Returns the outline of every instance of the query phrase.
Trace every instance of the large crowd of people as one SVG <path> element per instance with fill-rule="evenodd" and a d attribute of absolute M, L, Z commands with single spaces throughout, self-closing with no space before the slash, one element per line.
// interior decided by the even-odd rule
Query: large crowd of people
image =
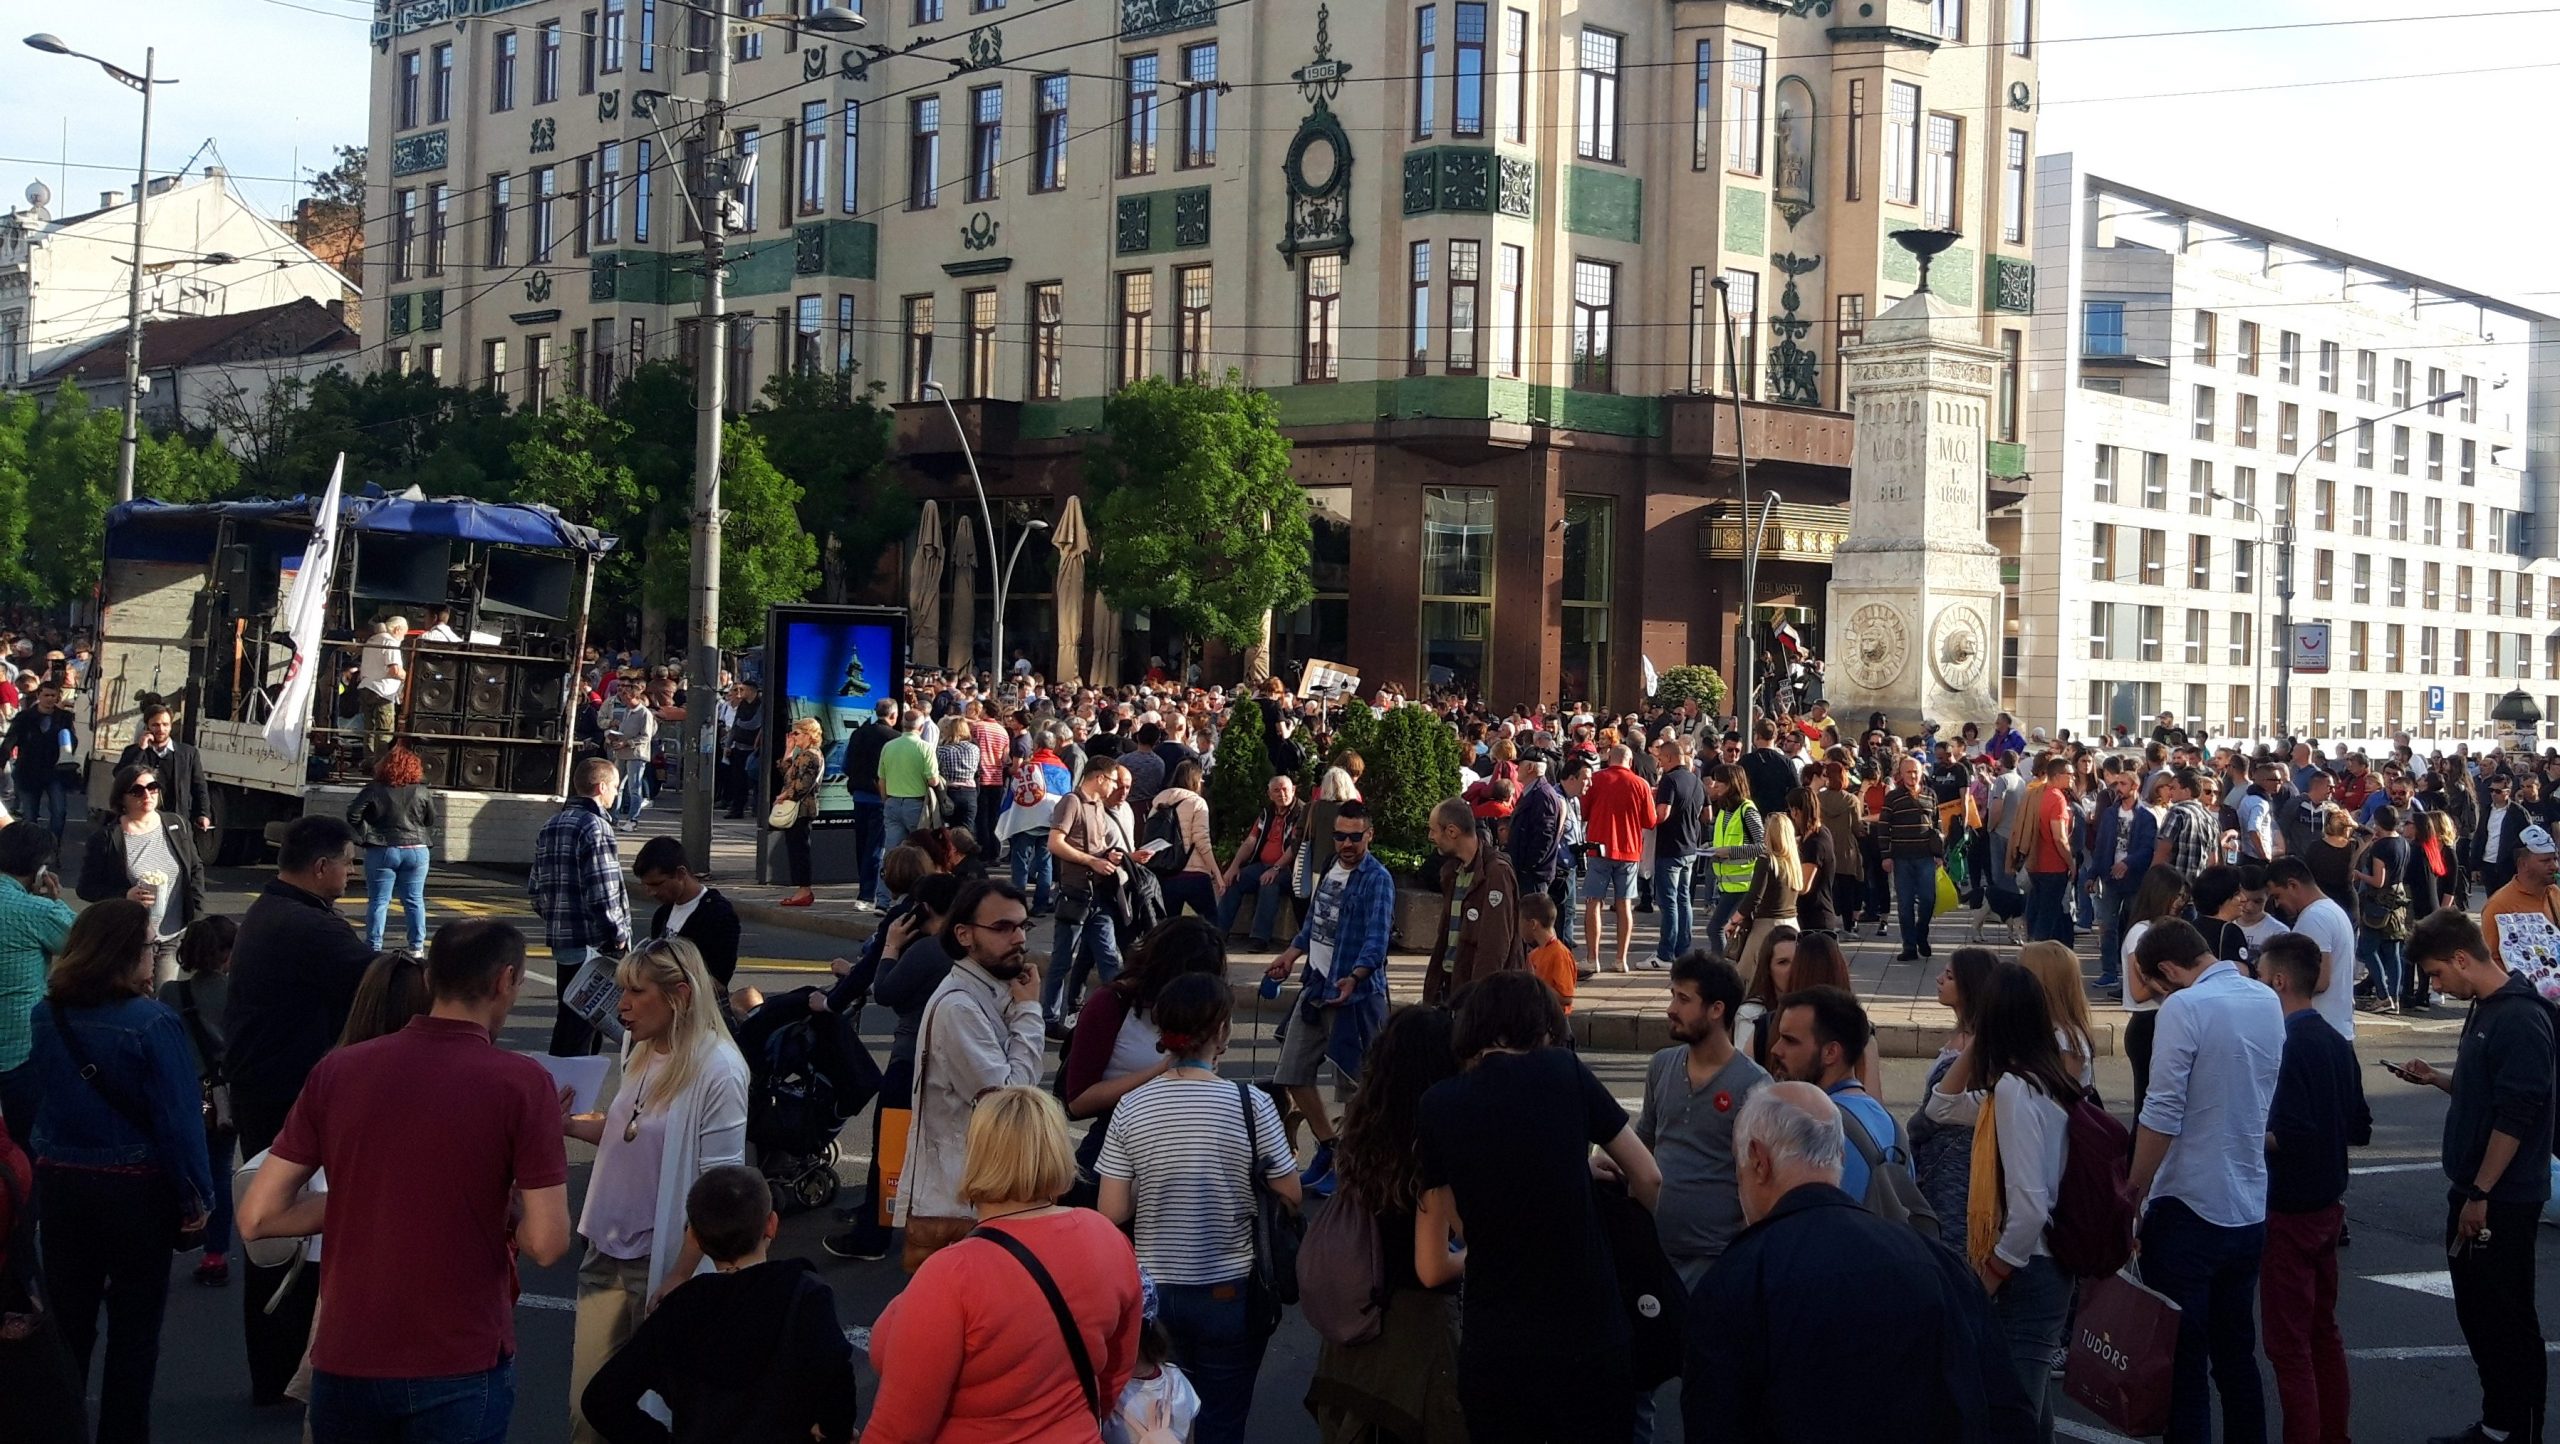
<path fill-rule="evenodd" d="M 2287 1440 L 2345 1438 L 2350 1383 L 2336 1315 L 2349 1150 L 2372 1131 L 2354 1046 L 2358 1015 L 2466 1010 L 2456 1062 L 2394 1064 L 2407 1084 L 2443 1088 L 2450 1283 L 2482 1388 L 2466 1441 L 2540 1438 L 2545 1360 L 2531 1283 L 2554 1112 L 2553 1000 L 2560 997 L 2560 758 L 2211 744 L 2162 719 L 2147 741 L 1833 719 L 1821 703 L 1735 723 L 1687 703 L 1622 714 L 1195 686 L 1159 672 L 1135 686 L 1051 690 L 1026 668 L 993 679 L 917 673 L 837 750 L 744 681 L 716 685 L 720 804 L 778 836 L 788 906 L 850 908 L 871 932 L 822 984 L 769 998 L 739 983 L 739 914 L 672 838 L 631 839 L 672 768 L 687 687 L 671 670 L 597 659 L 564 804 L 538 837 L 525 889 L 540 929 L 426 916 L 437 805 L 408 746 L 386 732 L 352 807 L 286 829 L 271 882 L 237 920 L 205 904 L 203 771 L 159 710 L 123 760 L 69 887 L 55 879 L 79 646 L 1 703 L 19 820 L 0 829 L 0 1205 L 1 1311 L 0 1398 L 102 1440 L 145 1440 L 173 1253 L 207 1286 L 241 1281 L 250 1398 L 304 1401 L 313 1439 L 503 1439 L 521 1409 L 564 1411 L 577 1439 L 850 1439 L 1235 1441 L 1280 1407 L 1340 1444 L 1651 1439 L 1672 1406 L 1688 1439 L 1895 1438 L 2051 1440 L 2072 1313 L 2123 1266 L 2179 1306 L 2168 1438 L 2265 1438 L 2264 1355 Z M 821 1129 L 869 1162 L 822 1251 L 911 1276 L 871 1331 L 865 1400 L 825 1268 L 775 1251 L 790 1146 L 776 1141 L 775 1059 L 849 1060 L 875 1004 L 892 1042 Z M 1375 795 L 1396 785 L 1341 737 L 1357 708 L 1428 708 L 1454 735 L 1461 774 L 1433 778 L 1426 861 L 1381 856 Z M 1948 1035 L 1916 1097 L 1888 1098 L 1877 1029 L 1846 947 L 1868 935 L 1934 980 Z M 1648 1061 L 1632 1115 L 1573 1047 L 1576 989 L 1638 970 L 1657 974 L 1672 1043 Z M 566 1397 L 520 1398 L 513 1302 L 521 1263 L 558 1263 L 579 1249 Z M 549 953 L 552 1058 L 618 1053 L 610 1084 L 582 1104 L 541 1061 L 499 1047 L 538 948 Z M 857 902 L 820 903 L 809 831 L 825 785 L 851 793 Z M 1333 1301 L 1304 1387 L 1265 1377 L 1266 1346 L 1300 1298 Z M 1280 1034 L 1269 1069 L 1240 1064 L 1232 948 L 1247 997 Z M 2098 1008 L 2110 1011 L 2132 1096 L 2097 1097 Z M 1435 894 L 1434 925 L 1392 954 L 1412 892 Z M 571 1142 L 592 1162 L 576 1219 L 567 1208 Z M 1260 754 L 1219 745 L 1248 708 Z M 382 952 L 397 900 L 408 947 Z"/>

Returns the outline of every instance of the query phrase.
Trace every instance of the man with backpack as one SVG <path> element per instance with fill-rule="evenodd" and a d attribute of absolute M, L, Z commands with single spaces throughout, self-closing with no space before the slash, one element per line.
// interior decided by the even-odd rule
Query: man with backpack
<path fill-rule="evenodd" d="M 2216 954 L 2191 923 L 2165 917 L 2146 930 L 2133 959 L 2149 986 L 2167 994 L 2158 1013 L 2149 1084 L 2137 1132 L 2129 1190 L 2149 1200 L 2140 1231 L 2142 1281 L 2181 1307 L 2168 1437 L 2173 1440 L 2209 1440 L 2213 1402 L 2207 1364 L 2234 1441 L 2263 1439 L 2263 1389 L 2258 1372 L 2252 1303 L 2267 1235 L 2268 1173 L 2265 1137 L 2286 1037 L 2283 1007 L 2272 993 Z"/>
<path fill-rule="evenodd" d="M 1878 1207 L 1877 1170 L 1885 1167 L 1900 1170 L 1898 1193 L 1912 1189 L 1904 1144 L 1897 1123 L 1881 1102 L 1867 1093 L 1857 1071 L 1874 1035 L 1870 1020 L 1856 997 L 1841 987 L 1825 986 L 1801 990 L 1781 998 L 1769 1053 L 1773 1076 L 1819 1086 L 1837 1106 L 1848 1145 L 1838 1185 L 1853 1198 Z M 1929 1219 L 1926 1230 L 1935 1236 L 1936 1223 Z"/>
<path fill-rule="evenodd" d="M 2371 1142 L 2372 1123 L 2353 1047 L 2323 1020 L 2313 1004 L 2323 960 L 2317 943 L 2298 933 L 2285 933 L 2269 939 L 2258 960 L 2259 976 L 2272 987 L 2285 1014 L 2285 1039 L 2268 1127 L 2268 1222 L 2259 1286 L 2266 1353 L 2274 1374 L 2288 1443 L 2348 1438 L 2350 1393 L 2347 1360 L 2337 1322 L 2338 1256 L 2348 1175 L 2347 1148 Z"/>

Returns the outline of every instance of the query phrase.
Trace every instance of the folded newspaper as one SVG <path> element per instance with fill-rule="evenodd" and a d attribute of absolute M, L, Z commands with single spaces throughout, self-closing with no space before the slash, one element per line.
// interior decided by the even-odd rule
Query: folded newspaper
<path fill-rule="evenodd" d="M 621 988 L 615 977 L 620 957 L 596 953 L 562 989 L 561 1002 L 572 1012 L 597 1029 L 608 1043 L 619 1046 L 625 1034 L 617 1012 Z"/>

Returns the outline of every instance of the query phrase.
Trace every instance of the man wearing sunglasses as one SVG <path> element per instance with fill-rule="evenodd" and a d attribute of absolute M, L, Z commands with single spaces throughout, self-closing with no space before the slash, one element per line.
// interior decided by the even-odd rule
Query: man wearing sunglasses
<path fill-rule="evenodd" d="M 1297 937 L 1266 969 L 1266 997 L 1297 963 L 1304 963 L 1302 987 L 1286 1022 L 1274 1081 L 1287 1089 L 1319 1146 L 1301 1184 L 1321 1197 L 1331 1193 L 1335 1126 L 1316 1084 L 1323 1064 L 1332 1061 L 1342 1091 L 1359 1078 L 1367 1046 L 1387 1017 L 1386 952 L 1393 920 L 1395 885 L 1388 869 L 1371 854 L 1372 823 L 1364 802 L 1344 802 L 1336 814 L 1331 840 L 1336 859 L 1317 884 Z"/>

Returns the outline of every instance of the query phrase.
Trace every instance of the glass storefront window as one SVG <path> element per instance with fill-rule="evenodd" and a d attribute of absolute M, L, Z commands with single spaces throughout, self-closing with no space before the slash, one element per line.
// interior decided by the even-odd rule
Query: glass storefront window
<path fill-rule="evenodd" d="M 1494 592 L 1495 492 L 1490 488 L 1426 487 L 1424 493 L 1422 680 L 1427 691 L 1455 691 L 1480 696 L 1486 691 Z"/>
<path fill-rule="evenodd" d="M 1294 683 L 1310 658 L 1341 663 L 1348 652 L 1351 531 L 1351 487 L 1306 488 L 1311 532 L 1310 575 L 1314 596 L 1306 606 L 1274 619 L 1272 664 L 1276 675 Z"/>
<path fill-rule="evenodd" d="M 1568 495 L 1565 500 L 1565 522 L 1562 567 L 1563 616 L 1560 664 L 1562 693 L 1565 699 L 1590 702 L 1597 710 L 1606 711 L 1609 671 L 1610 607 L 1613 597 L 1614 500 L 1605 497 Z"/>

